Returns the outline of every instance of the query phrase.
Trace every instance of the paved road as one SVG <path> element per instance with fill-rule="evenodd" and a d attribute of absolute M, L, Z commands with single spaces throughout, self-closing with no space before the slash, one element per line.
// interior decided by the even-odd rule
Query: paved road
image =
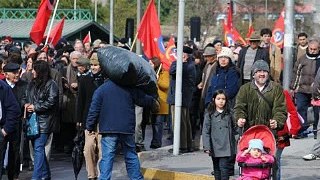
<path fill-rule="evenodd" d="M 315 141 L 312 136 L 306 139 L 291 140 L 291 146 L 283 151 L 282 170 L 282 180 L 313 180 L 320 179 L 320 160 L 312 161 L 304 161 L 301 157 L 307 153 L 308 153 Z M 171 147 L 166 147 L 161 150 L 146 152 L 153 156 L 148 159 L 143 158 L 142 167 L 153 167 L 163 169 L 169 169 L 175 171 L 188 172 L 202 174 L 209 174 L 212 168 L 210 160 L 208 156 L 199 151 L 194 153 L 187 154 L 176 156 L 158 153 L 161 152 L 168 152 L 165 150 Z M 52 174 L 52 180 L 70 180 L 74 179 L 73 170 L 71 160 L 71 155 L 61 154 L 53 154 L 50 162 L 50 166 Z M 117 156 L 115 161 L 112 179 L 119 180 L 128 180 L 122 156 Z M 148 126 L 146 134 L 146 140 L 145 142 L 148 151 L 152 135 L 151 128 Z M 20 180 L 30 180 L 32 172 L 25 170 L 21 173 Z M 85 165 L 80 172 L 78 180 L 87 180 Z M 167 146 L 170 142 L 166 139 L 167 133 L 164 137 L 164 144 Z M 158 156 L 162 156 L 161 158 L 157 158 Z M 2 178 L 6 180 L 6 177 Z"/>

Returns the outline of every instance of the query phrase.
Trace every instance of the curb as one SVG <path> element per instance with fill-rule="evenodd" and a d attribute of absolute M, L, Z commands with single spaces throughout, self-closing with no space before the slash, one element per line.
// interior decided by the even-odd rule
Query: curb
<path fill-rule="evenodd" d="M 181 172 L 177 172 L 173 171 L 163 170 L 152 168 L 141 168 L 141 171 L 145 179 L 150 180 L 214 180 L 214 176 L 196 174 Z"/>
<path fill-rule="evenodd" d="M 153 168 L 149 168 L 143 167 L 143 162 L 146 160 L 153 161 L 151 160 L 156 160 L 162 157 L 168 156 L 168 150 L 173 147 L 171 146 L 166 146 L 153 151 L 146 151 L 139 153 L 138 154 L 139 159 L 142 166 L 141 167 L 141 171 L 143 175 L 146 180 L 214 180 L 214 176 L 202 174 L 195 174 L 191 173 L 174 171 L 162 169 Z"/>

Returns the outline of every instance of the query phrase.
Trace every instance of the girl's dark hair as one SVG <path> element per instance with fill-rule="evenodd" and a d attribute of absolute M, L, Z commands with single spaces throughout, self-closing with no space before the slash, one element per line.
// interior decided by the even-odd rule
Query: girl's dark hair
<path fill-rule="evenodd" d="M 221 94 L 225 95 L 226 101 L 226 105 L 225 103 L 224 110 L 222 116 L 223 116 L 230 113 L 230 112 L 228 104 L 228 99 L 227 95 L 225 91 L 221 89 L 219 89 L 217 90 L 213 93 L 213 95 L 211 99 L 216 99 L 214 98 L 218 97 L 216 96 Z M 208 109 L 207 109 L 210 116 L 211 117 L 216 110 L 216 107 L 215 102 L 216 101 L 212 100 L 211 101 L 208 106 Z"/>
<path fill-rule="evenodd" d="M 157 71 L 161 64 L 161 62 L 159 58 L 157 57 L 153 57 L 150 59 L 154 65 L 155 72 L 156 71 Z"/>
<path fill-rule="evenodd" d="M 37 61 L 33 63 L 33 68 L 36 73 L 37 73 L 37 77 L 33 80 L 36 86 L 36 87 L 40 89 L 40 88 L 44 87 L 48 80 L 51 79 L 50 72 L 51 71 L 49 65 L 46 61 Z"/>

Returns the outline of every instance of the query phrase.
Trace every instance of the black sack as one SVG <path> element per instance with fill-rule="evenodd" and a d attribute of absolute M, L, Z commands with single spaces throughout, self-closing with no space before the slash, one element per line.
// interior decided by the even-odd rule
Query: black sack
<path fill-rule="evenodd" d="M 155 97 L 157 97 L 157 81 L 155 72 L 147 61 L 136 54 L 132 52 L 125 49 L 113 46 L 106 46 L 108 47 L 98 49 L 98 58 L 102 69 L 111 80 L 116 83 L 123 86 L 136 86 L 143 90 L 146 93 Z"/>

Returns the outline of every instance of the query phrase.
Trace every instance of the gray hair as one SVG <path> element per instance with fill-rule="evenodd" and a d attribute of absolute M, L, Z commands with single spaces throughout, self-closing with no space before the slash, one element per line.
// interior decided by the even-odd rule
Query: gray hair
<path fill-rule="evenodd" d="M 76 56 L 79 57 L 83 55 L 78 51 L 74 51 L 70 53 L 70 58 L 74 57 L 72 56 Z"/>
<path fill-rule="evenodd" d="M 318 37 L 312 37 L 308 40 L 308 44 L 316 44 L 314 43 L 318 44 L 318 47 L 320 45 L 320 41 Z"/>

